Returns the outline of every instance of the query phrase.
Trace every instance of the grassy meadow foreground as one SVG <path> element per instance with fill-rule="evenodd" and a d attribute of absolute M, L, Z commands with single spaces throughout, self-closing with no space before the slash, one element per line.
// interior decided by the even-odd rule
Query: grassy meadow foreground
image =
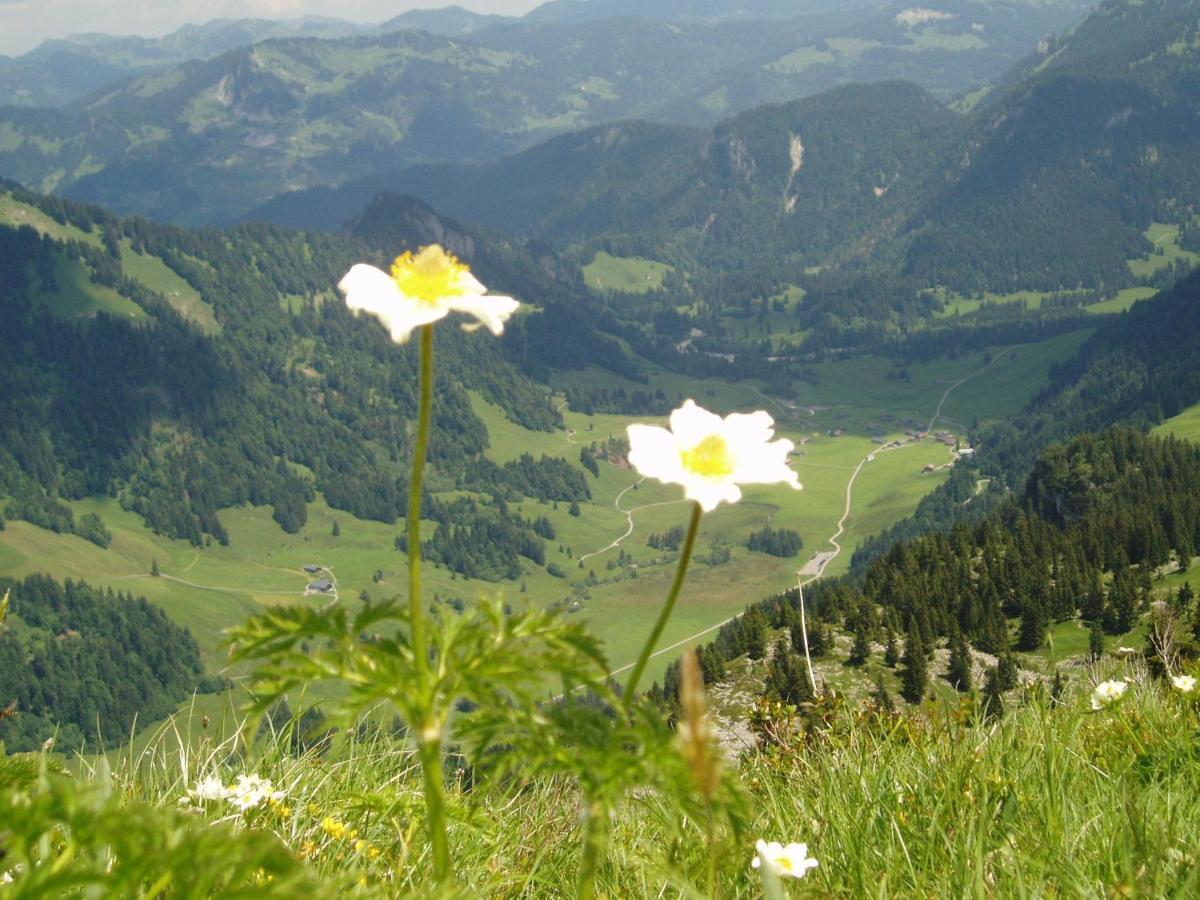
<path fill-rule="evenodd" d="M 1035 692 L 998 721 L 983 717 L 969 705 L 896 718 L 874 707 L 827 705 L 806 734 L 727 766 L 723 778 L 744 784 L 738 815 L 710 844 L 703 821 L 677 820 L 665 799 L 651 793 L 629 799 L 613 824 L 614 853 L 599 875 L 599 891 L 608 896 L 759 896 L 762 889 L 750 865 L 755 839 L 805 842 L 820 865 L 790 889 L 790 896 L 953 897 L 1097 896 L 1188 897 L 1200 889 L 1193 824 L 1200 819 L 1200 762 L 1193 737 L 1200 722 L 1195 697 L 1151 680 L 1140 666 L 1109 658 L 1093 676 L 1129 679 L 1134 685 L 1118 705 L 1092 712 L 1081 680 L 1058 701 Z M 85 769 L 81 779 L 91 793 L 68 810 L 37 803 L 15 825 L 19 836 L 61 814 L 75 825 L 57 881 L 18 878 L 0 896 L 43 897 L 51 885 L 101 883 L 106 858 L 82 836 L 86 824 L 147 815 L 194 851 L 163 853 L 160 887 L 183 897 L 192 886 L 222 887 L 241 896 L 409 896 L 431 892 L 428 846 L 413 811 L 420 806 L 420 784 L 405 746 L 379 732 L 343 736 L 320 748 L 296 754 L 286 736 L 261 739 L 250 752 L 241 743 L 212 741 L 202 731 L 183 753 L 167 727 L 142 752 L 120 755 L 111 768 Z M 459 780 L 451 790 L 452 836 L 460 857 L 460 881 L 452 895 L 553 897 L 570 893 L 580 835 L 580 797 L 567 783 L 538 778 L 497 789 Z M 245 772 L 268 777 L 283 797 L 241 813 L 229 803 L 186 799 L 201 779 L 214 774 L 228 781 Z M 0 796 L 28 799 L 32 784 L 54 785 L 49 757 L 5 760 Z M 711 866 L 714 890 L 703 887 Z"/>

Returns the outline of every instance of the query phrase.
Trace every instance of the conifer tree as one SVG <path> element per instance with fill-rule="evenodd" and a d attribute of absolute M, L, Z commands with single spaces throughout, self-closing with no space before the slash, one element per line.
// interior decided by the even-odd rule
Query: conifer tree
<path fill-rule="evenodd" d="M 895 668 L 899 661 L 900 655 L 895 633 L 889 623 L 887 630 L 884 657 L 884 663 L 891 668 Z"/>
<path fill-rule="evenodd" d="M 809 636 L 809 653 L 812 658 L 819 658 L 827 655 L 832 641 L 828 631 L 817 623 Z M 797 645 L 802 652 L 803 649 L 803 643 Z"/>
<path fill-rule="evenodd" d="M 886 686 L 882 671 L 877 675 L 875 691 L 873 695 L 873 699 L 880 709 L 890 714 L 895 712 L 895 704 Z"/>
<path fill-rule="evenodd" d="M 901 693 L 905 700 L 912 704 L 919 704 L 924 697 L 927 686 L 927 660 L 925 654 L 925 647 L 915 620 L 910 618 L 905 641 L 905 651 L 902 659 L 903 669 L 901 674 L 902 682 Z"/>
<path fill-rule="evenodd" d="M 988 669 L 982 691 L 983 699 L 983 711 L 986 717 L 996 719 L 1003 717 L 1004 713 L 1003 691 L 1000 682 L 999 666 Z"/>
<path fill-rule="evenodd" d="M 1052 706 L 1057 707 L 1062 705 L 1066 687 L 1066 679 L 1062 674 L 1060 669 L 1056 666 L 1051 687 L 1051 700 Z"/>
<path fill-rule="evenodd" d="M 776 645 L 776 651 L 772 659 L 768 673 L 767 682 L 770 692 L 782 702 L 797 706 L 813 699 L 812 689 L 803 665 L 799 657 L 789 652 L 783 640 Z"/>
<path fill-rule="evenodd" d="M 1100 621 L 1094 621 L 1090 629 L 1089 642 L 1089 658 L 1091 662 L 1096 662 L 1103 656 L 1104 650 L 1104 636 L 1102 627 Z"/>
<path fill-rule="evenodd" d="M 766 624 L 763 614 L 756 609 L 752 609 L 745 617 L 746 623 L 746 652 L 750 659 L 755 660 L 762 659 L 766 654 Z"/>
<path fill-rule="evenodd" d="M 854 632 L 854 640 L 852 644 L 847 662 L 852 666 L 862 666 L 867 662 L 871 651 L 870 640 L 865 625 L 859 623 Z"/>
<path fill-rule="evenodd" d="M 1021 615 L 1017 644 L 1018 650 L 1033 651 L 1041 647 L 1045 640 L 1047 621 L 1046 611 L 1040 601 L 1031 598 L 1026 604 Z"/>
<path fill-rule="evenodd" d="M 157 558 L 153 558 L 150 572 L 151 576 L 156 577 L 160 577 L 160 570 L 158 565 Z"/>
<path fill-rule="evenodd" d="M 997 667 L 996 667 L 999 689 L 1003 692 L 1015 689 L 1018 685 L 1020 680 L 1018 667 L 1015 659 L 1011 653 L 1007 652 L 999 656 Z"/>
<path fill-rule="evenodd" d="M 947 673 L 947 681 L 960 692 L 968 692 L 973 688 L 972 669 L 972 659 L 966 643 L 961 634 L 956 631 L 951 637 L 950 648 L 950 655 Z"/>

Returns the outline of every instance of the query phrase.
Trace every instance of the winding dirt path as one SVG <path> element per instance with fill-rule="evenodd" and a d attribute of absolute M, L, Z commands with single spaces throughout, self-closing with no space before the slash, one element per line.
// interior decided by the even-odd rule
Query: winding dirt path
<path fill-rule="evenodd" d="M 989 369 L 1003 357 L 1018 349 L 1019 345 L 1009 348 L 995 355 L 992 360 L 980 368 L 969 373 L 959 380 L 947 387 L 939 401 L 933 416 L 925 430 L 926 435 L 931 432 L 936 421 L 942 417 L 942 411 L 944 404 L 952 392 L 966 382 Z"/>
<path fill-rule="evenodd" d="M 604 548 L 585 554 L 578 558 L 580 562 L 617 548 L 626 539 L 632 535 L 635 527 L 633 514 L 647 509 L 687 502 L 685 499 L 657 502 L 643 505 L 626 510 L 620 506 L 620 500 L 628 492 L 643 482 L 646 478 L 641 478 L 636 482 L 622 490 L 613 501 L 614 508 L 626 516 L 627 528 L 624 534 L 617 538 Z"/>

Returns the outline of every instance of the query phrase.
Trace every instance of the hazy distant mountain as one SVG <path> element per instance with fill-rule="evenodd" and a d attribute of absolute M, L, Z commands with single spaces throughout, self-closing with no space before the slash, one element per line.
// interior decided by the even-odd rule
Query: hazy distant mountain
<path fill-rule="evenodd" d="M 418 30 L 448 37 L 465 37 L 489 27 L 515 22 L 516 18 L 507 16 L 479 14 L 458 6 L 450 6 L 434 9 L 424 9 L 410 10 L 369 29 L 370 33 L 384 33 L 400 30 Z"/>
<path fill-rule="evenodd" d="M 309 17 L 291 20 L 239 19 L 217 19 L 202 25 L 187 25 L 161 38 L 84 34 L 46 41 L 30 52 L 15 58 L 0 57 L 0 106 L 11 105 L 34 107 L 63 105 L 125 78 L 189 61 L 210 59 L 237 48 L 276 37 L 346 37 L 357 33 L 359 26 L 334 19 Z"/>
<path fill-rule="evenodd" d="M 561 22 L 575 23 L 630 16 L 671 21 L 693 21 L 714 22 L 735 19 L 784 19 L 798 16 L 876 6 L 875 0 L 550 0 L 525 15 L 524 20 L 532 23 Z"/>
<path fill-rule="evenodd" d="M 1026 54 L 1047 31 L 1066 26 L 1086 3 L 1027 4 L 1018 0 L 943 0 L 932 19 L 903 6 L 776 21 L 740 21 L 714 25 L 625 18 L 569 24 L 493 24 L 462 40 L 413 31 L 339 39 L 276 39 L 148 74 L 55 111 L 0 109 L 0 125 L 8 136 L 0 148 L 0 173 L 40 190 L 58 191 L 120 210 L 184 222 L 229 221 L 283 191 L 345 181 L 424 162 L 495 159 L 562 132 L 598 123 L 640 118 L 706 126 L 733 113 L 769 102 L 784 102 L 848 82 L 905 78 L 945 98 L 997 76 Z"/>
<path fill-rule="evenodd" d="M 1143 233 L 1153 220 L 1189 226 L 1200 219 L 1200 0 L 1110 0 L 1060 42 L 1047 42 L 1007 80 L 1009 88 L 971 116 L 957 115 L 911 85 L 885 84 L 842 88 L 790 104 L 765 106 L 724 121 L 709 132 L 637 123 L 604 126 L 562 137 L 484 166 L 419 166 L 330 188 L 279 197 L 252 216 L 312 228 L 335 228 L 382 189 L 417 194 L 453 216 L 517 233 L 568 243 L 608 236 L 632 237 L 664 256 L 738 267 L 777 257 L 812 264 L 859 258 L 912 276 L 918 283 L 993 290 L 1122 287 L 1133 279 L 1126 261 L 1152 250 Z"/>

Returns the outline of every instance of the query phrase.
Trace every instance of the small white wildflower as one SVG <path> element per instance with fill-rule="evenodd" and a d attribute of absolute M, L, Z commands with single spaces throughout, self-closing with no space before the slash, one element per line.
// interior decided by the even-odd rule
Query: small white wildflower
<path fill-rule="evenodd" d="M 1124 694 L 1129 686 L 1127 682 L 1116 680 L 1104 681 L 1095 687 L 1091 697 L 1091 709 L 1100 710 L 1118 701 Z"/>
<path fill-rule="evenodd" d="M 796 490 L 801 488 L 797 474 L 787 466 L 788 455 L 795 445 L 787 439 L 772 440 L 774 421 L 765 411 L 721 417 L 700 407 L 690 398 L 670 415 L 670 430 L 661 427 L 637 424 L 628 427 L 630 446 L 628 460 L 642 475 L 670 484 L 682 484 L 686 497 L 699 503 L 706 512 L 715 509 L 721 502 L 735 503 L 743 496 L 739 484 L 786 483 Z"/>
<path fill-rule="evenodd" d="M 232 789 L 224 785 L 219 777 L 213 775 L 209 775 L 198 783 L 195 788 L 188 792 L 189 796 L 197 800 L 226 800 L 232 795 Z"/>
<path fill-rule="evenodd" d="M 11 883 L 15 880 L 13 872 L 11 871 L 6 871 L 0 874 L 0 884 L 7 884 Z"/>
<path fill-rule="evenodd" d="M 257 775 L 243 775 L 238 776 L 237 783 L 229 789 L 229 799 L 236 808 L 243 811 L 257 807 L 266 801 L 279 801 L 286 795 L 283 791 L 274 791 L 271 780 L 262 778 Z"/>
<path fill-rule="evenodd" d="M 777 876 L 803 878 L 808 870 L 819 865 L 816 859 L 808 856 L 808 849 L 806 843 L 790 843 L 785 846 L 776 841 L 769 842 L 759 839 L 756 844 L 756 855 L 752 862 L 752 867 L 757 869 L 764 865 Z"/>
<path fill-rule="evenodd" d="M 1172 682 L 1175 688 L 1184 693 L 1191 693 L 1195 691 L 1197 682 L 1195 677 L 1187 675 L 1172 676 Z"/>
<path fill-rule="evenodd" d="M 338 285 L 350 309 L 375 315 L 384 325 L 397 343 L 406 343 L 416 328 L 438 321 L 454 310 L 473 316 L 478 322 L 463 327 L 469 331 L 484 325 L 496 336 L 502 335 L 506 321 L 520 306 L 512 297 L 487 295 L 485 287 L 471 273 L 468 267 L 437 244 L 421 248 L 417 255 L 407 251 L 396 258 L 389 273 L 367 264 L 355 264 Z"/>

